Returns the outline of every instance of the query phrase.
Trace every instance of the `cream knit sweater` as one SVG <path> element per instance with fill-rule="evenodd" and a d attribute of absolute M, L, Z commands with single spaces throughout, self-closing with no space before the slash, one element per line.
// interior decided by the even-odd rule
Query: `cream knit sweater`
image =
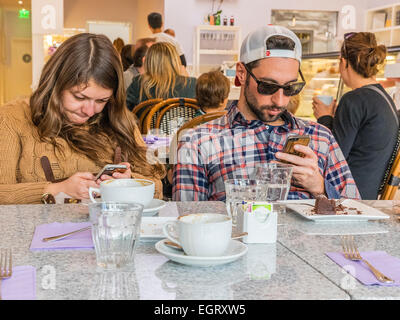
<path fill-rule="evenodd" d="M 44 172 L 40 162 L 41 156 L 47 156 L 51 164 L 55 179 L 67 178 L 78 172 L 89 172 L 93 173 L 97 172 L 101 169 L 87 157 L 77 153 L 70 148 L 64 140 L 60 138 L 58 142 L 62 145 L 64 153 L 63 154 L 54 150 L 53 145 L 40 141 L 38 135 L 36 127 L 32 124 L 31 117 L 30 108 L 27 100 L 17 100 L 0 107 L 0 204 L 17 204 L 40 203 L 45 186 L 51 182 L 46 181 Z M 132 175 L 135 178 L 145 178 L 154 181 L 156 185 L 156 198 L 162 198 L 162 185 L 160 180 L 152 177 L 146 177 L 135 171 Z M 144 142 L 138 129 L 135 134 L 140 144 L 144 145 Z"/>

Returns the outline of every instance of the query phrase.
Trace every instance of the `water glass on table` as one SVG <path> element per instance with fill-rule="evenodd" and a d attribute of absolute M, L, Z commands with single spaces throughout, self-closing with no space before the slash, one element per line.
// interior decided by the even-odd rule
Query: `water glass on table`
<path fill-rule="evenodd" d="M 293 170 L 293 165 L 280 163 L 264 163 L 262 164 L 257 164 L 253 176 L 258 178 L 256 179 L 262 180 L 268 183 L 267 192 L 267 199 L 270 201 L 280 201 L 287 200 L 288 194 L 290 189 Z M 284 209 L 277 204 L 278 212 L 284 212 Z"/>
<path fill-rule="evenodd" d="M 232 219 L 232 225 L 237 227 L 238 219 L 240 215 L 240 211 L 243 207 L 243 202 L 248 201 L 267 201 L 267 182 L 259 180 L 239 179 L 229 179 L 225 181 L 226 205 L 228 214 Z"/>
<path fill-rule="evenodd" d="M 140 237 L 140 228 L 143 209 L 143 205 L 136 203 L 123 203 L 102 202 L 98 203 L 93 203 L 89 204 L 89 214 L 92 225 L 92 236 L 96 254 L 97 265 L 105 269 L 118 269 L 124 267 L 133 261 L 134 256 L 137 243 Z"/>

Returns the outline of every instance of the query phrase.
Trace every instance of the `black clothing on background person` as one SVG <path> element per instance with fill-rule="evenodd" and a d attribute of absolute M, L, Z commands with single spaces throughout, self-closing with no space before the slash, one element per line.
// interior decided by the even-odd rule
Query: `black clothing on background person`
<path fill-rule="evenodd" d="M 177 76 L 177 79 L 174 88 L 170 88 L 168 95 L 165 99 L 170 98 L 176 98 L 180 97 L 189 98 L 196 98 L 195 86 L 196 88 L 196 78 L 192 77 Z M 142 74 L 133 78 L 131 83 L 127 90 L 127 105 L 128 109 L 132 111 L 135 106 L 144 101 L 153 98 L 147 97 L 145 93 L 140 97 L 141 81 Z M 151 93 L 155 96 L 155 87 L 151 88 Z M 185 77 L 186 79 L 186 86 L 185 83 Z"/>
<path fill-rule="evenodd" d="M 379 84 L 374 84 L 355 89 L 345 94 L 341 99 L 336 111 L 335 117 L 327 116 L 321 116 L 317 122 L 331 129 L 347 161 L 361 195 L 361 199 L 377 199 L 380 185 L 392 154 L 396 143 L 398 130 L 398 118 L 394 104 L 392 100 L 383 87 Z M 389 105 L 387 101 L 380 93 L 375 91 L 371 86 L 375 87 L 383 93 L 387 98 L 391 105 Z"/>

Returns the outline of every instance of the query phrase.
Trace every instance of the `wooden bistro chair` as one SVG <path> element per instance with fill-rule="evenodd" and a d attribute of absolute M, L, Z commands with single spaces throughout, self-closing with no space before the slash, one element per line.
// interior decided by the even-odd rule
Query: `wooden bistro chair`
<path fill-rule="evenodd" d="M 216 112 L 208 113 L 194 118 L 179 128 L 177 132 L 171 140 L 170 148 L 169 161 L 170 164 L 176 164 L 177 151 L 178 143 L 180 136 L 188 129 L 194 128 L 202 124 L 224 116 L 227 112 L 228 111 L 218 111 Z"/>
<path fill-rule="evenodd" d="M 227 112 L 228 111 L 216 111 L 218 112 L 213 112 L 202 115 L 194 118 L 188 122 L 178 129 L 177 134 L 177 138 L 179 138 L 179 136 L 183 130 L 187 129 L 194 128 L 202 124 L 224 116 Z"/>
<path fill-rule="evenodd" d="M 386 171 L 385 171 L 383 180 L 379 189 L 380 200 L 393 200 L 399 187 L 400 183 L 400 127 L 397 133 L 397 138 L 395 147 L 391 157 L 388 164 Z"/>
<path fill-rule="evenodd" d="M 142 132 L 143 122 L 145 118 L 145 117 L 153 106 L 162 101 L 162 99 L 150 99 L 142 102 L 137 105 L 133 108 L 131 112 L 138 118 L 138 125 L 141 132 Z M 138 112 L 140 112 L 140 114 L 138 117 Z"/>
<path fill-rule="evenodd" d="M 193 119 L 195 113 L 199 108 L 197 104 L 197 100 L 189 98 L 171 98 L 165 100 L 161 102 L 156 105 L 149 111 L 144 120 L 142 130 L 144 134 L 148 133 L 152 129 L 160 129 L 161 133 L 168 135 L 172 134 L 171 133 L 171 122 L 175 119 L 180 118 L 184 118 L 185 122 Z"/>
<path fill-rule="evenodd" d="M 380 200 L 393 200 L 398 189 L 400 184 L 400 152 L 398 151 L 394 160 L 393 165 L 392 165 L 388 176 L 386 177 L 381 194 Z"/>

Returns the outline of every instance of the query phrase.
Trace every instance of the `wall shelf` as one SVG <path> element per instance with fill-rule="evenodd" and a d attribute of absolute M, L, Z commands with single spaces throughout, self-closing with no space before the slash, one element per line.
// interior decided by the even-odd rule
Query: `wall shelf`
<path fill-rule="evenodd" d="M 196 26 L 196 38 L 194 42 L 194 59 L 193 57 L 195 76 L 198 76 L 202 73 L 221 66 L 226 61 L 238 61 L 240 55 L 241 35 L 241 28 L 237 26 L 226 26 L 204 25 Z"/>
<path fill-rule="evenodd" d="M 375 34 L 377 39 L 378 44 L 383 44 L 387 46 L 393 46 L 400 45 L 400 3 L 395 3 L 391 5 L 374 8 L 367 10 L 366 19 L 366 30 Z"/>

